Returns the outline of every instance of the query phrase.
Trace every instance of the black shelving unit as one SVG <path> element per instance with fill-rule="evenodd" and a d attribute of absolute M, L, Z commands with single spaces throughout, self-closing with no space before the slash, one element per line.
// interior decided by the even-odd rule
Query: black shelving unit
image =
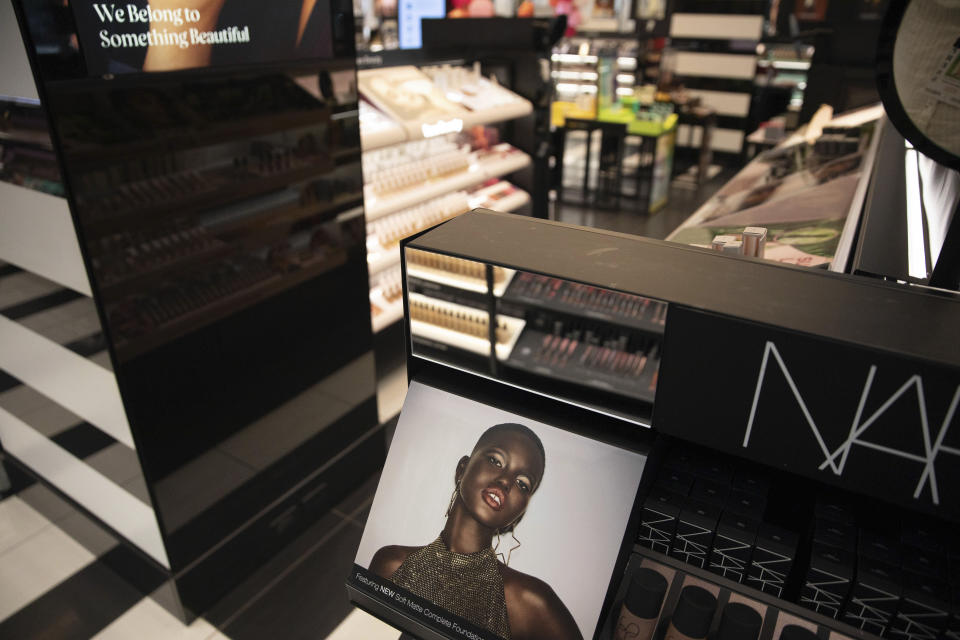
<path fill-rule="evenodd" d="M 800 623 L 825 637 L 869 638 L 896 630 L 907 637 L 952 637 L 959 622 L 946 586 L 958 529 L 955 419 L 960 387 L 960 347 L 952 335 L 960 320 L 960 299 L 901 284 L 769 263 L 620 234 L 474 211 L 409 239 L 404 247 L 517 272 L 490 309 L 524 317 L 524 328 L 510 355 L 493 365 L 481 358 L 474 365 L 422 351 L 415 335 L 407 349 L 410 379 L 445 380 L 456 393 L 469 395 L 473 383 L 486 399 L 499 393 L 562 412 L 556 400 L 604 416 L 604 432 L 596 438 L 655 439 L 636 504 L 635 528 L 628 530 L 622 552 L 631 558 L 625 570 L 616 571 L 601 620 L 611 630 L 630 574 L 640 565 L 656 566 L 673 576 L 659 634 L 684 584 L 706 585 L 718 595 L 720 608 L 735 597 L 760 609 L 764 624 L 760 638 L 775 639 L 782 625 Z M 639 400 L 618 404 L 630 394 L 597 392 L 607 381 L 593 370 L 558 376 L 559 365 L 582 354 L 560 330 L 552 336 L 538 327 L 538 313 L 586 322 L 583 312 L 567 302 L 581 286 L 655 300 L 668 306 L 661 336 L 650 330 L 649 337 L 661 341 L 656 393 L 647 422 L 636 419 Z M 353 598 L 402 628 L 407 623 L 347 584 Z M 516 356 L 533 353 L 557 337 L 567 345 L 515 368 Z M 886 584 L 898 591 L 882 604 L 887 613 L 874 619 L 868 607 Z M 644 527 L 665 527 L 660 552 L 650 550 Z M 873 566 L 878 555 L 895 564 L 890 570 Z M 624 318 L 609 314 L 601 320 L 622 328 Z M 554 297 L 528 285 L 541 280 Z M 824 583 L 831 570 L 843 581 Z M 721 532 L 735 542 L 714 542 Z M 736 564 L 725 564 L 745 547 Z"/>

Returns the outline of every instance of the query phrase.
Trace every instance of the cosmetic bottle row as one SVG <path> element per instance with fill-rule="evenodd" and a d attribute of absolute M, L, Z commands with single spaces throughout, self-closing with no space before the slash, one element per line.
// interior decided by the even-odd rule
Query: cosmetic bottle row
<path fill-rule="evenodd" d="M 403 143 L 386 148 L 368 151 L 362 154 L 363 171 L 368 184 L 376 175 L 401 168 L 412 162 L 427 160 L 436 155 L 460 151 L 464 146 L 453 133 L 434 138 Z"/>
<path fill-rule="evenodd" d="M 207 256 L 227 246 L 223 241 L 209 234 L 204 227 L 184 227 L 168 223 L 150 231 L 132 230 L 101 236 L 95 241 L 92 261 L 95 269 L 101 274 L 105 283 L 111 283 L 191 258 Z"/>
<path fill-rule="evenodd" d="M 489 356 L 492 336 L 497 358 L 502 360 L 509 355 L 524 326 L 523 320 L 501 315 L 496 316 L 493 333 L 490 332 L 490 315 L 484 310 L 442 300 L 416 293 L 409 293 L 408 302 L 411 324 L 411 332 L 413 337 L 480 355 Z"/>
<path fill-rule="evenodd" d="M 329 116 L 327 106 L 302 88 L 293 78 L 283 74 L 260 75 L 247 79 L 230 78 L 221 82 L 159 85 L 115 90 L 92 105 L 94 98 L 89 95 L 78 95 L 76 109 L 57 114 L 61 127 L 76 143 L 91 142 L 90 149 L 79 147 L 70 150 L 80 158 L 88 154 L 98 163 L 108 159 L 101 154 L 104 149 L 121 154 L 139 151 L 156 140 L 164 140 L 168 148 L 189 148 L 220 141 L 231 140 L 255 128 L 261 130 L 279 130 L 314 122 Z M 343 139 L 341 143 L 358 145 L 359 141 Z M 354 127 L 344 127 L 345 132 Z"/>
<path fill-rule="evenodd" d="M 631 557 L 604 637 L 619 640 L 812 640 L 827 638 L 834 640 L 850 640 L 848 636 L 799 611 L 777 606 L 761 596 L 742 593 L 721 581 L 715 581 L 706 576 L 694 575 L 675 565 L 638 553 Z"/>
<path fill-rule="evenodd" d="M 666 455 L 643 502 L 638 540 L 640 545 L 780 599 L 784 599 L 878 637 L 895 637 L 911 639 L 956 637 L 960 626 L 960 551 L 954 547 L 960 533 L 948 525 L 933 525 L 890 506 L 845 503 L 827 492 L 813 500 L 808 486 L 772 486 L 770 478 L 747 468 L 733 467 L 722 459 L 689 449 L 673 449 Z"/>
<path fill-rule="evenodd" d="M 379 170 L 368 179 L 368 183 L 376 195 L 384 195 L 429 180 L 437 179 L 447 175 L 468 170 L 471 160 L 468 146 L 436 154 L 420 160 L 411 160 L 399 166 Z"/>
<path fill-rule="evenodd" d="M 486 264 L 478 262 L 430 252 L 407 249 L 408 273 L 413 277 L 446 283 L 472 290 L 486 292 Z M 495 289 L 502 286 L 512 278 L 514 271 L 494 266 L 492 272 Z"/>
<path fill-rule="evenodd" d="M 389 249 L 398 244 L 400 240 L 422 230 L 437 224 L 469 210 L 469 202 L 466 192 L 454 192 L 412 208 L 401 211 L 368 223 L 368 235 L 374 240 L 373 247 L 368 241 L 368 253 Z"/>
<path fill-rule="evenodd" d="M 207 206 L 236 199 L 237 188 L 256 194 L 259 184 L 269 191 L 277 188 L 269 178 L 301 180 L 328 168 L 329 159 L 326 154 L 316 149 L 312 134 L 305 134 L 294 147 L 264 142 L 252 142 L 247 151 L 210 161 L 207 154 L 196 152 L 166 156 L 167 162 L 144 165 L 135 170 L 120 164 L 104 168 L 96 168 L 78 177 L 78 199 L 93 220 L 115 216 L 136 216 L 144 210 L 177 204 Z M 110 190 L 105 186 L 114 185 Z"/>
<path fill-rule="evenodd" d="M 346 245 L 355 241 L 350 230 L 345 232 L 338 223 L 328 222 L 292 233 L 282 240 L 259 248 L 208 257 L 161 276 L 149 287 L 139 287 L 130 294 L 125 288 L 110 292 L 114 300 L 108 301 L 108 311 L 117 328 L 118 338 L 129 352 L 139 352 L 149 346 L 136 344 L 140 337 L 148 334 L 151 345 L 212 321 L 224 313 L 231 313 L 296 284 L 342 265 L 347 259 Z"/>

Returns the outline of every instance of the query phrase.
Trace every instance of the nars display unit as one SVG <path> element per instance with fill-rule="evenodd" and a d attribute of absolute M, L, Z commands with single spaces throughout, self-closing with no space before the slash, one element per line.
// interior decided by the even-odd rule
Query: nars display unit
<path fill-rule="evenodd" d="M 577 629 L 582 637 L 618 638 L 642 629 L 645 637 L 702 637 L 749 628 L 761 640 L 814 635 L 821 638 L 952 637 L 958 622 L 957 537 L 956 412 L 960 399 L 960 352 L 953 334 L 960 318 L 960 300 L 903 285 L 719 254 L 709 250 L 478 210 L 448 221 L 403 243 L 410 405 L 403 409 L 362 545 L 346 587 L 354 603 L 409 633 L 425 638 L 538 637 L 522 629 L 528 614 L 511 601 L 509 579 L 503 583 L 507 624 L 469 625 L 475 611 L 419 578 L 443 574 L 423 557 L 457 560 L 457 551 L 439 531 L 457 534 L 460 502 L 476 517 L 501 502 L 495 490 L 461 497 L 461 469 L 484 451 L 483 429 L 503 420 L 581 440 L 579 469 L 564 476 L 617 474 L 617 465 L 596 465 L 596 450 L 611 447 L 644 457 L 638 489 L 622 475 L 618 490 L 597 500 L 620 511 L 603 522 L 592 517 L 595 504 L 574 498 L 565 509 L 550 509 L 551 453 L 544 438 L 543 494 L 529 496 L 530 521 L 482 522 L 523 539 L 519 548 L 508 533 L 489 541 L 517 571 L 544 580 L 571 613 L 589 582 L 598 606 Z M 544 565 L 521 557 L 547 542 L 537 536 L 544 517 L 564 536 L 575 522 L 586 519 L 593 529 L 575 553 L 563 544 Z M 642 359 L 655 383 L 655 397 L 643 396 L 650 379 L 634 376 Z M 582 569 L 582 555 L 590 567 L 614 567 L 606 581 Z M 659 585 L 647 600 L 630 591 L 641 581 Z M 605 363 L 619 384 L 604 384 L 596 363 Z M 571 574 L 586 576 L 580 592 L 563 586 Z M 612 540 L 605 551 L 590 543 L 601 532 Z M 639 345 L 639 335 L 655 345 L 657 357 Z M 644 310 L 662 326 L 642 325 Z M 526 293 L 522 301 L 510 293 L 518 284 Z M 515 357 L 530 362 L 526 368 L 511 365 Z M 514 629 L 509 611 L 520 612 Z"/>
<path fill-rule="evenodd" d="M 14 386 L 0 396 L 0 438 L 4 451 L 131 545 L 173 587 L 161 602 L 186 620 L 199 615 L 383 464 L 384 440 L 378 419 L 369 310 L 352 13 L 350 3 L 322 0 L 302 14 L 300 2 L 223 2 L 165 9 L 143 1 L 115 5 L 41 1 L 14 3 L 65 184 L 66 199 L 49 198 L 63 217 L 18 200 L 6 233 L 23 235 L 9 247 L 52 236 L 82 283 L 74 283 L 39 264 L 19 266 L 74 290 L 65 292 L 89 307 L 91 337 L 65 344 L 36 323 L 3 317 L 0 364 Z M 113 464 L 66 449 L 40 414 L 82 422 L 115 440 Z M 143 481 L 135 487 L 115 469 L 120 464 Z M 29 395 L 31 406 L 13 400 Z"/>

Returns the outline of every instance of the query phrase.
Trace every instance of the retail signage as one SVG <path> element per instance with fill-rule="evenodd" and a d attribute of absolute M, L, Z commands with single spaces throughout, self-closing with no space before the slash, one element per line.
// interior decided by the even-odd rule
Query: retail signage
<path fill-rule="evenodd" d="M 329 0 L 274 0 L 268 3 L 243 0 L 217 0 L 201 2 L 194 0 L 131 0 L 120 2 L 95 2 L 88 0 L 70 0 L 76 22 L 78 39 L 91 75 L 171 71 L 228 65 L 271 63 L 333 56 Z"/>
<path fill-rule="evenodd" d="M 602 607 L 623 541 L 646 459 L 644 455 L 606 444 L 414 381 L 410 386 L 348 583 L 368 599 L 449 638 L 504 638 L 521 636 L 525 624 L 555 638 L 594 638 Z"/>
<path fill-rule="evenodd" d="M 823 481 L 953 519 L 960 516 L 960 371 L 879 351 L 672 305 L 669 313 L 653 419 L 656 430 Z M 716 358 L 719 349 L 728 355 Z"/>

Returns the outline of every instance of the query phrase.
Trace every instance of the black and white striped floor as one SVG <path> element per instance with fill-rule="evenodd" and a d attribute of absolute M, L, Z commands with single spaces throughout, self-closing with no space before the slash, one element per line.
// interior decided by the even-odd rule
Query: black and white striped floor
<path fill-rule="evenodd" d="M 350 569 L 377 481 L 374 477 L 205 615 L 186 626 L 159 604 L 163 597 L 163 574 L 46 485 L 0 455 L 0 638 L 187 638 L 194 639 L 279 637 L 396 639 L 400 633 L 350 606 L 342 583 Z M 14 266 L 0 263 L 0 315 L 110 371 L 111 367 L 93 300 Z M 133 450 L 14 377 L 0 370 L 0 407 L 149 506 L 150 499 Z"/>

